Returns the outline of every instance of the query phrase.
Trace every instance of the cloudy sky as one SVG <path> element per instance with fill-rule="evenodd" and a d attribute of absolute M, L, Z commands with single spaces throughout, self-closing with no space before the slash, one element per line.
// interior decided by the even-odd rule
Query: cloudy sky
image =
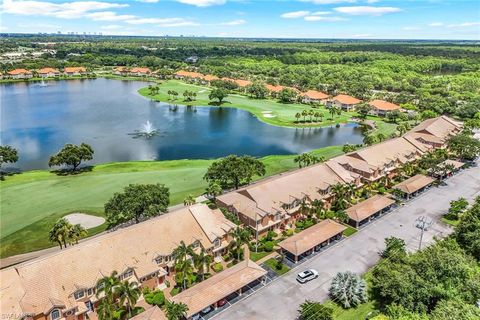
<path fill-rule="evenodd" d="M 0 31 L 16 33 L 60 32 L 98 33 L 118 35 L 182 35 L 236 37 L 332 38 L 387 39 L 469 39 L 480 40 L 480 1 L 476 0 L 291 0 L 100 0 L 93 1 L 57 0 L 0 0 Z"/>

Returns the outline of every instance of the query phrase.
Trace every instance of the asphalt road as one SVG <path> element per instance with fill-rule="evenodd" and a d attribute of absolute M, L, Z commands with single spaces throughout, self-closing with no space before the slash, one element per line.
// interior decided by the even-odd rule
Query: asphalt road
<path fill-rule="evenodd" d="M 424 235 L 423 244 L 427 245 L 433 241 L 434 236 L 440 237 L 445 236 L 452 232 L 451 228 L 441 222 L 441 216 L 448 210 L 450 201 L 462 197 L 466 197 L 469 201 L 480 194 L 480 165 L 463 171 L 447 180 L 445 185 L 438 187 L 434 187 L 383 217 L 368 225 L 352 236 L 334 245 L 305 263 L 299 265 L 284 276 L 277 279 L 244 300 L 240 301 L 216 316 L 215 320 L 226 319 L 267 319 L 284 320 L 296 318 L 298 306 L 307 299 L 323 302 L 328 298 L 328 290 L 331 280 L 337 272 L 346 271 L 352 271 L 360 274 L 364 273 L 379 261 L 378 253 L 384 249 L 384 238 L 392 236 L 404 239 L 410 252 L 418 249 L 420 237 L 420 230 L 415 227 L 415 219 L 424 215 L 435 222 Z M 301 285 L 296 282 L 295 277 L 299 271 L 311 268 L 319 270 L 319 278 L 306 284 Z"/>

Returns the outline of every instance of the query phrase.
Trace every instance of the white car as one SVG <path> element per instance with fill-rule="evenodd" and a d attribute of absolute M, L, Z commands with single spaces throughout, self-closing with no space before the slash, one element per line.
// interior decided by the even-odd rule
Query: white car
<path fill-rule="evenodd" d="M 200 318 L 200 314 L 198 313 L 194 315 L 193 315 L 191 319 L 194 320 L 199 320 Z"/>
<path fill-rule="evenodd" d="M 206 314 L 210 312 L 212 310 L 211 306 L 208 306 L 202 310 L 201 311 L 202 314 Z"/>
<path fill-rule="evenodd" d="M 317 271 L 313 269 L 309 269 L 302 272 L 297 275 L 297 281 L 301 283 L 305 283 L 312 280 L 317 278 L 318 277 L 318 273 Z"/>

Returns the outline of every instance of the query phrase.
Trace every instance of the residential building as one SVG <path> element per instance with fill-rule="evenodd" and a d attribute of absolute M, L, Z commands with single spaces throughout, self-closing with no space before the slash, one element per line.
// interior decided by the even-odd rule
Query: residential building
<path fill-rule="evenodd" d="M 329 95 L 325 93 L 319 91 L 313 90 L 309 90 L 302 94 L 302 102 L 305 103 L 326 103 L 329 97 Z"/>
<path fill-rule="evenodd" d="M 380 116 L 384 116 L 389 112 L 393 111 L 400 110 L 400 106 L 390 102 L 382 100 L 374 100 L 369 102 L 370 107 L 371 106 L 372 110 L 371 112 L 376 115 Z"/>
<path fill-rule="evenodd" d="M 202 74 L 197 72 L 193 72 L 182 70 L 181 70 L 174 73 L 174 78 L 179 79 L 186 79 L 199 80 L 203 76 Z"/>
<path fill-rule="evenodd" d="M 211 83 L 210 82 L 215 80 L 219 80 L 219 77 L 212 75 L 201 75 L 200 78 L 200 83 L 207 84 Z"/>
<path fill-rule="evenodd" d="M 64 70 L 64 74 L 69 76 L 73 76 L 84 75 L 88 72 L 87 71 L 85 67 L 65 67 Z"/>
<path fill-rule="evenodd" d="M 152 73 L 150 69 L 149 68 L 141 67 L 134 67 L 130 69 L 128 73 L 131 76 L 147 76 L 151 74 Z"/>
<path fill-rule="evenodd" d="M 24 69 L 15 69 L 7 72 L 7 76 L 12 79 L 28 79 L 33 77 L 33 75 L 31 71 Z"/>
<path fill-rule="evenodd" d="M 40 77 L 44 78 L 51 77 L 55 77 L 60 75 L 60 71 L 58 69 L 50 68 L 46 67 L 48 68 L 43 68 L 38 70 L 37 72 Z"/>
<path fill-rule="evenodd" d="M 209 254 L 220 255 L 231 240 L 230 233 L 236 225 L 226 220 L 220 210 L 210 210 L 206 204 L 196 204 L 120 230 L 114 231 L 46 256 L 16 266 L 1 270 L 2 287 L 0 291 L 1 309 L 3 313 L 32 315 L 34 319 L 76 319 L 81 320 L 86 319 L 85 314 L 91 319 L 100 299 L 96 299 L 97 282 L 100 278 L 110 275 L 112 271 L 117 271 L 120 279 L 137 282 L 140 286 L 152 289 L 165 288 L 165 276 L 170 272 L 174 262 L 173 250 L 183 241 L 188 245 L 192 245 L 197 253 L 203 248 Z"/>
<path fill-rule="evenodd" d="M 127 76 L 129 72 L 129 68 L 125 66 L 118 66 L 113 69 L 113 74 L 121 76 Z"/>
<path fill-rule="evenodd" d="M 416 145 L 419 149 L 423 149 L 423 151 L 427 151 L 433 148 L 443 148 L 448 138 L 461 132 L 463 128 L 463 124 L 448 117 L 444 116 L 434 118 L 425 120 L 407 133 L 404 136 L 407 140 Z"/>
<path fill-rule="evenodd" d="M 362 101 L 354 97 L 347 95 L 343 94 L 339 94 L 327 102 L 327 106 L 329 107 L 333 105 L 345 111 L 351 111 L 355 110 L 356 105 L 357 105 L 362 102 Z"/>

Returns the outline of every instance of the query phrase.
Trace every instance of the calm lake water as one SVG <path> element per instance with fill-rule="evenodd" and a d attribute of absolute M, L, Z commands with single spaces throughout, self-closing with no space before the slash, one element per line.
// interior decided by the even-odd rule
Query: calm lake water
<path fill-rule="evenodd" d="M 179 106 L 177 110 L 173 110 L 166 104 L 149 101 L 136 93 L 138 89 L 147 85 L 145 82 L 97 79 L 87 80 L 52 81 L 43 86 L 37 83 L 20 83 L 0 85 L 1 124 L 1 144 L 13 146 L 18 149 L 20 158 L 15 167 L 25 170 L 48 168 L 48 158 L 67 143 L 77 144 L 84 142 L 92 145 L 95 151 L 93 163 L 138 160 L 157 160 L 214 158 L 231 154 L 259 156 L 274 154 L 289 154 L 303 152 L 320 147 L 347 143 L 361 143 L 362 137 L 360 129 L 354 124 L 345 125 L 338 128 L 309 128 L 299 129 L 275 127 L 261 122 L 248 112 L 232 108 L 200 107 L 194 108 Z M 151 139 L 135 138 L 128 134 L 140 129 L 147 120 L 161 133 Z"/>

